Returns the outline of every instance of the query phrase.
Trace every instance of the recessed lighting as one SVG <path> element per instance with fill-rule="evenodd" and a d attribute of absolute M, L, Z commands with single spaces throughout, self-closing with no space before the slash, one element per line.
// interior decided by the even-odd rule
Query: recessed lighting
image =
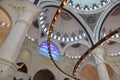
<path fill-rule="evenodd" d="M 74 41 L 73 37 L 69 38 L 72 40 L 70 41 Z"/>
<path fill-rule="evenodd" d="M 73 7 L 74 8 L 75 8 L 74 4 Z"/>
<path fill-rule="evenodd" d="M 35 41 L 34 37 L 33 39 L 32 37 L 31 41 Z"/>
<path fill-rule="evenodd" d="M 4 26 L 7 24 L 4 22 L 3 21 L 1 25 Z"/>
<path fill-rule="evenodd" d="M 103 5 L 99 4 L 98 7 L 101 8 L 102 6 Z"/>
<path fill-rule="evenodd" d="M 43 17 L 40 17 L 40 21 L 41 20 L 45 17 L 41 16 Z"/>
<path fill-rule="evenodd" d="M 44 31 L 45 33 L 47 30 L 47 28 L 45 28 Z"/>
<path fill-rule="evenodd" d="M 114 38 L 115 36 L 114 35 L 110 38 Z"/>
<path fill-rule="evenodd" d="M 106 34 L 106 33 L 104 33 L 103 35 L 105 38 Z"/>
<path fill-rule="evenodd" d="M 58 38 L 59 42 L 61 39 L 60 35 Z"/>
<path fill-rule="evenodd" d="M 94 7 L 95 11 L 97 8 L 95 5 Z"/>
<path fill-rule="evenodd" d="M 119 34 L 116 34 L 116 38 L 119 38 Z"/>
<path fill-rule="evenodd" d="M 75 56 L 75 60 L 76 59 L 79 57 Z"/>
<path fill-rule="evenodd" d="M 93 10 L 91 7 L 88 9 Z"/>
<path fill-rule="evenodd" d="M 79 39 L 82 39 L 82 37 L 83 36 L 79 35 Z"/>
<path fill-rule="evenodd" d="M 82 33 L 83 37 L 85 37 L 87 35 L 84 33 Z"/>
<path fill-rule="evenodd" d="M 44 22 L 45 21 L 40 21 L 41 26 Z"/>
<path fill-rule="evenodd" d="M 55 36 L 52 38 L 56 39 L 57 37 L 57 35 L 53 35 Z"/>
<path fill-rule="evenodd" d="M 72 3 L 69 3 L 69 5 L 72 5 Z"/>
<path fill-rule="evenodd" d="M 88 11 L 88 8 L 85 8 L 85 11 Z"/>
<path fill-rule="evenodd" d="M 44 12 L 41 12 L 40 14 L 41 16 L 44 15 Z"/>
<path fill-rule="evenodd" d="M 117 53 L 120 55 L 120 52 Z"/>
<path fill-rule="evenodd" d="M 31 39 L 30 35 L 29 37 L 28 35 L 28 39 Z"/>
<path fill-rule="evenodd" d="M 62 41 L 65 41 L 65 38 L 63 36 Z"/>
<path fill-rule="evenodd" d="M 105 1 L 104 3 L 103 1 L 103 5 L 106 5 Z"/>
<path fill-rule="evenodd" d="M 75 36 L 75 40 L 78 40 L 78 38 L 79 37 Z"/>
<path fill-rule="evenodd" d="M 51 33 L 51 37 L 53 37 L 53 33 Z"/>
<path fill-rule="evenodd" d="M 48 30 L 46 34 L 49 34 L 49 32 Z"/>
<path fill-rule="evenodd" d="M 69 38 L 66 38 L 66 41 L 69 41 Z"/>
<path fill-rule="evenodd" d="M 45 28 L 45 24 L 44 25 L 43 23 L 42 28 Z"/>
<path fill-rule="evenodd" d="M 78 58 L 81 58 L 81 56 L 78 56 Z"/>
<path fill-rule="evenodd" d="M 81 8 L 77 7 L 75 7 L 79 10 Z"/>

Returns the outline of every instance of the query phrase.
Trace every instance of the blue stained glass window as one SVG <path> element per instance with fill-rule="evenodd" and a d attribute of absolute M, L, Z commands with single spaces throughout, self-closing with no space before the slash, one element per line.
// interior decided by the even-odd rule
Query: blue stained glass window
<path fill-rule="evenodd" d="M 59 61 L 60 59 L 60 53 L 56 45 L 52 42 L 50 42 L 50 47 L 52 56 L 55 61 Z M 47 41 L 46 41 L 42 43 L 39 48 L 39 54 L 40 54 L 49 58 L 48 48 L 47 45 Z"/>

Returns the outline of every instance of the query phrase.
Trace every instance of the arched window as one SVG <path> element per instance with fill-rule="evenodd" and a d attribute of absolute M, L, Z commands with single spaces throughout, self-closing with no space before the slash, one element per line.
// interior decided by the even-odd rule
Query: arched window
<path fill-rule="evenodd" d="M 57 45 L 52 42 L 50 42 L 50 47 L 52 56 L 55 61 L 59 61 L 60 59 L 60 53 L 57 46 L 55 46 Z M 40 46 L 39 50 L 39 54 L 43 55 L 44 56 L 49 57 L 47 43 L 47 41 L 43 42 Z"/>
<path fill-rule="evenodd" d="M 21 63 L 17 63 L 18 67 L 18 71 L 25 73 L 29 72 L 28 71 L 26 65 L 24 63 L 20 62 Z"/>

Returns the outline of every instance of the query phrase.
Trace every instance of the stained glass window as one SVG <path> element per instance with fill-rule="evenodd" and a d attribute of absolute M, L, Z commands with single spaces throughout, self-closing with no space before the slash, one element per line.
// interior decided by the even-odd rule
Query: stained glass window
<path fill-rule="evenodd" d="M 60 53 L 58 47 L 56 46 L 57 45 L 52 42 L 50 42 L 50 47 L 52 56 L 55 61 L 59 61 L 60 59 Z M 39 48 L 39 54 L 40 54 L 49 58 L 48 49 L 47 45 L 47 41 L 46 41 L 42 43 Z"/>

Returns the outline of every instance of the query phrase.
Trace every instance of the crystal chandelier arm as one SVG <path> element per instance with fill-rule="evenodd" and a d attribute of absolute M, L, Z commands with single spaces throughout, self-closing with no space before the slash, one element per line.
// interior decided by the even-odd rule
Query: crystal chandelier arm
<path fill-rule="evenodd" d="M 51 34 L 53 31 L 54 26 L 57 18 L 58 18 L 58 16 L 61 12 L 64 6 L 67 2 L 67 0 L 63 0 L 57 10 L 54 16 L 49 29 L 48 37 L 47 41 L 48 45 L 48 51 L 50 58 L 55 66 L 56 66 L 57 69 L 66 75 L 76 80 L 81 80 L 77 78 L 71 75 L 70 75 L 61 69 L 55 62 L 51 54 L 50 45 Z"/>

